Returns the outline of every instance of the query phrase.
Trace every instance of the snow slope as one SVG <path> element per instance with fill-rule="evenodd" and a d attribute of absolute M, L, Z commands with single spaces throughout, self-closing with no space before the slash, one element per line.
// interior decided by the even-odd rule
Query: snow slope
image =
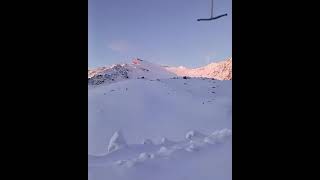
<path fill-rule="evenodd" d="M 123 69 L 118 66 L 118 70 L 114 66 L 90 73 L 92 75 L 88 82 L 88 108 L 89 112 L 88 121 L 88 145 L 89 154 L 88 158 L 89 180 L 111 179 L 116 180 L 138 179 L 143 180 L 156 179 L 167 180 L 208 179 L 231 180 L 231 150 L 232 144 L 231 140 L 232 118 L 232 81 L 222 81 L 209 78 L 187 78 L 177 77 L 164 68 L 146 61 L 141 61 L 137 59 L 131 64 L 120 65 Z M 105 79 L 99 83 L 95 80 L 90 83 L 90 79 L 99 76 Z M 129 77 L 125 78 L 120 72 L 125 69 Z M 110 80 L 110 73 L 115 80 Z"/>
<path fill-rule="evenodd" d="M 231 169 L 231 130 L 227 129 L 220 129 L 208 135 L 204 138 L 185 139 L 174 143 L 170 145 L 156 144 L 131 144 L 126 148 L 122 148 L 102 156 L 89 156 L 88 159 L 89 179 L 100 180 L 110 179 L 135 180 L 147 180 L 151 179 L 156 180 L 192 180 L 197 179 L 206 180 L 217 179 L 221 180 L 228 179 L 232 180 Z"/>
<path fill-rule="evenodd" d="M 88 124 L 89 128 L 89 153 L 94 154 L 100 154 L 106 152 L 107 148 L 107 140 L 116 130 L 121 130 L 130 142 L 140 142 L 144 137 L 159 139 L 164 135 L 171 139 L 178 139 L 180 135 L 193 128 L 206 133 L 218 128 L 231 128 L 231 81 L 219 81 L 208 79 L 181 79 L 164 79 L 158 80 L 134 79 L 111 84 L 103 84 L 97 87 L 89 87 L 89 120 Z"/>

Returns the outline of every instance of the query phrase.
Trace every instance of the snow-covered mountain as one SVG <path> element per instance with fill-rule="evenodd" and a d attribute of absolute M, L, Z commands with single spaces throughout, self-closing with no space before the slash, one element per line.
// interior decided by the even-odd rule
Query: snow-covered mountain
<path fill-rule="evenodd" d="M 217 63 L 212 63 L 202 67 L 196 68 L 187 68 L 182 66 L 178 67 L 166 67 L 167 70 L 179 76 L 199 77 L 203 77 L 212 78 L 220 80 L 232 80 L 232 58 L 230 58 L 223 61 L 221 61 Z"/>
<path fill-rule="evenodd" d="M 159 65 L 154 64 L 137 58 L 133 60 L 131 64 L 119 64 L 113 65 L 109 67 L 103 67 L 92 70 L 88 70 L 88 84 L 93 85 L 98 85 L 104 83 L 112 83 L 128 79 L 145 78 L 147 79 L 166 78 L 174 77 L 175 75 Z"/>
<path fill-rule="evenodd" d="M 232 80 L 217 80 L 212 78 L 196 77 L 179 77 L 164 67 L 142 60 L 136 59 L 130 64 L 115 65 L 88 71 L 88 152 L 89 150 L 88 161 L 89 180 L 103 180 L 107 179 L 120 180 L 129 180 L 133 179 L 146 180 L 152 179 L 157 180 L 175 180 L 196 179 L 209 180 L 213 179 L 226 180 L 232 180 L 231 170 L 232 164 L 231 158 L 232 140 L 231 136 L 232 126 Z"/>
<path fill-rule="evenodd" d="M 132 61 L 132 64 L 119 64 L 97 68 L 92 70 L 88 70 L 88 84 L 93 85 L 98 85 L 104 83 L 112 83 L 127 79 L 142 78 L 152 79 L 159 78 L 168 78 L 176 76 L 200 77 L 213 78 L 219 80 L 232 80 L 232 58 L 216 63 L 212 63 L 207 65 L 203 67 L 190 69 L 182 66 L 178 67 L 161 66 L 137 58 Z"/>

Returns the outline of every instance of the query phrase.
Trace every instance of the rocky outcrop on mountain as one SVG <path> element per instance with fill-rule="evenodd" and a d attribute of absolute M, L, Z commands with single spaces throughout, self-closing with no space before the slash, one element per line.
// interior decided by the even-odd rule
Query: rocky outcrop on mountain
<path fill-rule="evenodd" d="M 88 84 L 91 85 L 98 85 L 107 82 L 112 82 L 127 79 L 129 78 L 129 67 L 128 69 L 127 65 L 122 65 L 118 64 L 108 68 L 106 68 L 106 67 L 94 70 L 88 72 Z"/>

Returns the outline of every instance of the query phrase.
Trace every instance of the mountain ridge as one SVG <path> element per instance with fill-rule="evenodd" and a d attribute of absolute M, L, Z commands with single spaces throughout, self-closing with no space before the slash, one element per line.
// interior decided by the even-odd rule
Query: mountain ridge
<path fill-rule="evenodd" d="M 222 61 L 211 63 L 207 65 L 197 68 L 187 68 L 182 66 L 176 67 L 158 65 L 138 58 L 134 58 L 131 63 L 119 64 L 113 64 L 115 65 L 101 67 L 90 70 L 88 70 L 88 85 L 98 85 L 104 83 L 111 83 L 120 81 L 128 79 L 133 79 L 142 78 L 151 79 L 170 78 L 178 76 L 198 77 L 207 78 L 211 78 L 219 80 L 232 80 L 232 57 Z"/>
<path fill-rule="evenodd" d="M 187 68 L 182 66 L 176 67 L 166 67 L 167 70 L 174 73 L 179 76 L 199 77 L 212 78 L 219 80 L 232 80 L 232 58 L 229 58 L 222 61 L 211 63 L 201 67 L 195 68 Z"/>

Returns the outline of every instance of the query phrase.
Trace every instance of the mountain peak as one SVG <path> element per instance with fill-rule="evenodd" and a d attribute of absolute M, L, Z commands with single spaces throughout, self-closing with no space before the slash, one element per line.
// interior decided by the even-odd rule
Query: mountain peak
<path fill-rule="evenodd" d="M 134 58 L 136 59 L 133 59 L 131 65 L 130 63 L 124 64 L 115 64 L 111 66 L 107 67 L 99 68 L 93 70 L 89 70 L 88 73 L 88 84 L 91 85 L 97 85 L 107 83 L 112 83 L 128 79 L 151 79 L 166 78 L 170 78 L 175 76 L 175 74 L 169 71 L 165 68 L 159 65 L 151 63 L 147 61 L 138 58 Z"/>
<path fill-rule="evenodd" d="M 132 64 L 140 64 L 143 60 L 139 58 L 135 58 L 132 60 Z"/>

